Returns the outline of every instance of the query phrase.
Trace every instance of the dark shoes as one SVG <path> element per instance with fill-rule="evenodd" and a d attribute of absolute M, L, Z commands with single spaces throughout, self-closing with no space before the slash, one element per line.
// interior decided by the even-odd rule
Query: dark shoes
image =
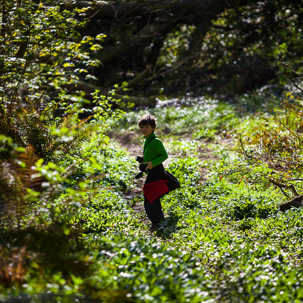
<path fill-rule="evenodd" d="M 159 223 L 152 223 L 151 227 L 151 231 L 156 231 L 159 227 Z"/>
<path fill-rule="evenodd" d="M 159 228 L 161 227 L 161 222 L 165 221 L 163 220 L 165 219 L 162 219 L 157 222 L 152 222 L 151 229 L 151 231 L 155 231 L 160 229 Z"/>

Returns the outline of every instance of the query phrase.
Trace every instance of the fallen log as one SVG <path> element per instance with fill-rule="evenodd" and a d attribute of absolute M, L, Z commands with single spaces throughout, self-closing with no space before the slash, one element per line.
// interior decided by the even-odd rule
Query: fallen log
<path fill-rule="evenodd" d="M 281 211 L 285 211 L 289 209 L 294 207 L 297 208 L 303 207 L 303 195 L 301 195 L 294 198 L 293 199 L 281 204 L 279 207 Z"/>

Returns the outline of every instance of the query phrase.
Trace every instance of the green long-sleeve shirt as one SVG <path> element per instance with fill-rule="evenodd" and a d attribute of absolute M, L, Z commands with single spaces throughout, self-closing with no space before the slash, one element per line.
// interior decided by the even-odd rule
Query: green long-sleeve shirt
<path fill-rule="evenodd" d="M 156 136 L 154 132 L 152 132 L 149 136 L 145 138 L 144 147 L 144 152 L 143 159 L 144 157 L 144 162 L 152 162 L 153 167 L 157 166 L 166 160 L 168 157 L 167 153 L 165 149 L 161 140 Z"/>

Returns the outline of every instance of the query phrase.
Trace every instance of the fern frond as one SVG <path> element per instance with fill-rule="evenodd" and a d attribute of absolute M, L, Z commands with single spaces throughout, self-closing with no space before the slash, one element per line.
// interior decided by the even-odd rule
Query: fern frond
<path fill-rule="evenodd" d="M 45 179 L 41 177 L 36 176 L 37 172 L 33 167 L 40 158 L 35 152 L 35 147 L 30 144 L 28 144 L 28 145 L 25 152 L 20 154 L 18 157 L 18 162 L 22 164 L 16 164 L 15 169 L 15 170 L 22 183 L 24 188 L 29 188 L 37 191 L 41 190 L 41 186 Z"/>

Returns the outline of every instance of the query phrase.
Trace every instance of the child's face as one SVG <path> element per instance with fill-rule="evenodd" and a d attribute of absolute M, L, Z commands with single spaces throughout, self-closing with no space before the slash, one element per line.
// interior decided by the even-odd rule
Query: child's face
<path fill-rule="evenodd" d="M 142 134 L 146 137 L 147 137 L 156 129 L 151 126 L 152 125 L 147 124 L 145 125 L 140 125 L 140 129 Z"/>

